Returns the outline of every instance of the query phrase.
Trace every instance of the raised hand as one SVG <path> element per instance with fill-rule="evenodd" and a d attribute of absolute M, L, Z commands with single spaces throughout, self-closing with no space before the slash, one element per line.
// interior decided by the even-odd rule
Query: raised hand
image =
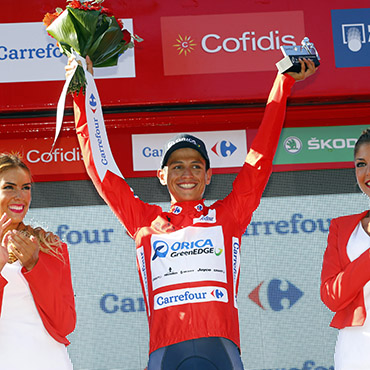
<path fill-rule="evenodd" d="M 10 225 L 12 221 L 12 219 L 8 217 L 9 216 L 5 213 L 1 216 L 0 221 L 0 238 L 1 242 L 0 249 L 0 271 L 3 269 L 4 265 L 8 262 L 9 256 L 6 245 L 4 236 L 7 229 Z"/>
<path fill-rule="evenodd" d="M 74 55 L 73 55 L 68 58 L 68 62 L 65 68 L 66 74 L 65 72 L 66 79 L 70 75 L 75 67 L 72 64 L 75 59 L 76 59 Z M 93 64 L 89 56 L 86 56 L 86 65 L 87 71 L 91 73 L 93 76 Z M 77 63 L 81 64 L 82 63 L 77 61 Z"/>
<path fill-rule="evenodd" d="M 301 71 L 299 72 L 286 72 L 286 74 L 288 74 L 292 76 L 296 81 L 302 81 L 306 79 L 308 77 L 312 75 L 317 71 L 318 67 L 315 67 L 315 65 L 313 61 L 309 59 L 303 58 L 300 61 L 301 67 Z"/>
<path fill-rule="evenodd" d="M 20 231 L 15 230 L 11 230 L 5 236 L 8 240 L 8 247 L 14 254 L 18 259 L 23 266 L 29 271 L 35 266 L 38 261 L 39 257 L 40 246 L 38 241 L 36 237 L 32 236 L 26 236 Z"/>

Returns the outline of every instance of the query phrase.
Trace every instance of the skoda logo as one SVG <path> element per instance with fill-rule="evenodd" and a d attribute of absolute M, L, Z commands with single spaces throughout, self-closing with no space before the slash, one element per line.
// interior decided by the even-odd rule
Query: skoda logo
<path fill-rule="evenodd" d="M 283 144 L 286 151 L 291 154 L 295 154 L 301 151 L 302 147 L 302 143 L 300 139 L 294 136 L 290 136 L 285 139 L 284 144 Z"/>

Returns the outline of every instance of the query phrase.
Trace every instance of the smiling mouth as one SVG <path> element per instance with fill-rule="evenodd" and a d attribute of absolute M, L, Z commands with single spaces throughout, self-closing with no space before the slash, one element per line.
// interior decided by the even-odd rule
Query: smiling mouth
<path fill-rule="evenodd" d="M 22 205 L 12 205 L 14 206 L 10 206 L 9 209 L 11 211 L 14 213 L 22 213 L 24 209 L 24 206 Z"/>
<path fill-rule="evenodd" d="M 196 185 L 197 184 L 189 183 L 184 183 L 182 184 L 178 184 L 178 186 L 184 189 L 191 189 L 195 187 Z"/>

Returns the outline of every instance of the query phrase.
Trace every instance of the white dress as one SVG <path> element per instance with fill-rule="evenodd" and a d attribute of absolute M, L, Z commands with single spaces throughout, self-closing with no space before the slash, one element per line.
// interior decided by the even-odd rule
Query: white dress
<path fill-rule="evenodd" d="M 45 329 L 33 299 L 28 283 L 21 272 L 22 267 L 18 260 L 12 264 L 6 264 L 0 274 L 9 282 L 4 289 L 1 313 L 0 318 L 0 370 L 69 370 L 73 369 L 67 350 L 65 345 L 56 341 Z"/>
<path fill-rule="evenodd" d="M 347 327 L 339 330 L 334 356 L 335 370 L 370 370 L 370 285 L 369 281 L 364 287 L 364 298 L 367 316 L 363 326 Z M 370 237 L 364 230 L 360 222 L 353 231 L 347 245 L 347 253 L 351 262 L 357 258 L 370 247 Z"/>

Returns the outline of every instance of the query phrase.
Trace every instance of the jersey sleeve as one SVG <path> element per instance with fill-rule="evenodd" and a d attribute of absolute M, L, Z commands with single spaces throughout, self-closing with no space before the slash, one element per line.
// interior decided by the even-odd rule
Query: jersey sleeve
<path fill-rule="evenodd" d="M 85 105 L 85 98 L 81 92 L 78 96 L 74 94 L 74 106 L 76 130 L 77 135 L 86 169 L 96 189 L 100 195 L 108 205 L 126 229 L 129 235 L 134 238 L 139 228 L 150 223 L 161 211 L 161 207 L 147 204 L 135 196 L 132 190 L 123 178 L 109 171 L 108 170 L 102 182 L 99 177 L 95 166 L 91 149 L 88 127 L 86 120 Z"/>
<path fill-rule="evenodd" d="M 285 117 L 287 99 L 296 80 L 289 75 L 278 74 L 275 80 L 269 96 L 262 121 L 258 130 L 257 134 L 252 143 L 244 164 L 240 172 L 234 181 L 233 186 L 233 190 L 225 200 L 229 205 L 229 209 L 233 210 L 235 219 L 244 231 L 251 219 L 253 211 L 257 208 L 272 171 L 272 164 L 278 143 Z"/>
<path fill-rule="evenodd" d="M 68 252 L 66 244 L 62 243 L 62 251 L 61 256 L 56 257 L 40 251 L 38 262 L 31 271 L 27 271 L 23 266 L 22 272 L 29 285 L 31 291 L 37 308 L 43 321 L 45 328 L 62 343 L 69 344 L 69 342 L 64 338 L 74 330 L 76 322 L 76 317 L 74 295 L 72 285 L 70 264 Z"/>
<path fill-rule="evenodd" d="M 359 294 L 362 290 L 364 286 L 370 279 L 370 250 L 368 249 L 357 258 L 345 266 L 342 266 L 338 248 L 338 222 L 333 218 L 329 230 L 327 247 L 323 259 L 323 263 L 321 275 L 321 287 L 320 292 L 322 301 L 331 311 L 336 312 L 341 310 L 350 304 Z"/>

